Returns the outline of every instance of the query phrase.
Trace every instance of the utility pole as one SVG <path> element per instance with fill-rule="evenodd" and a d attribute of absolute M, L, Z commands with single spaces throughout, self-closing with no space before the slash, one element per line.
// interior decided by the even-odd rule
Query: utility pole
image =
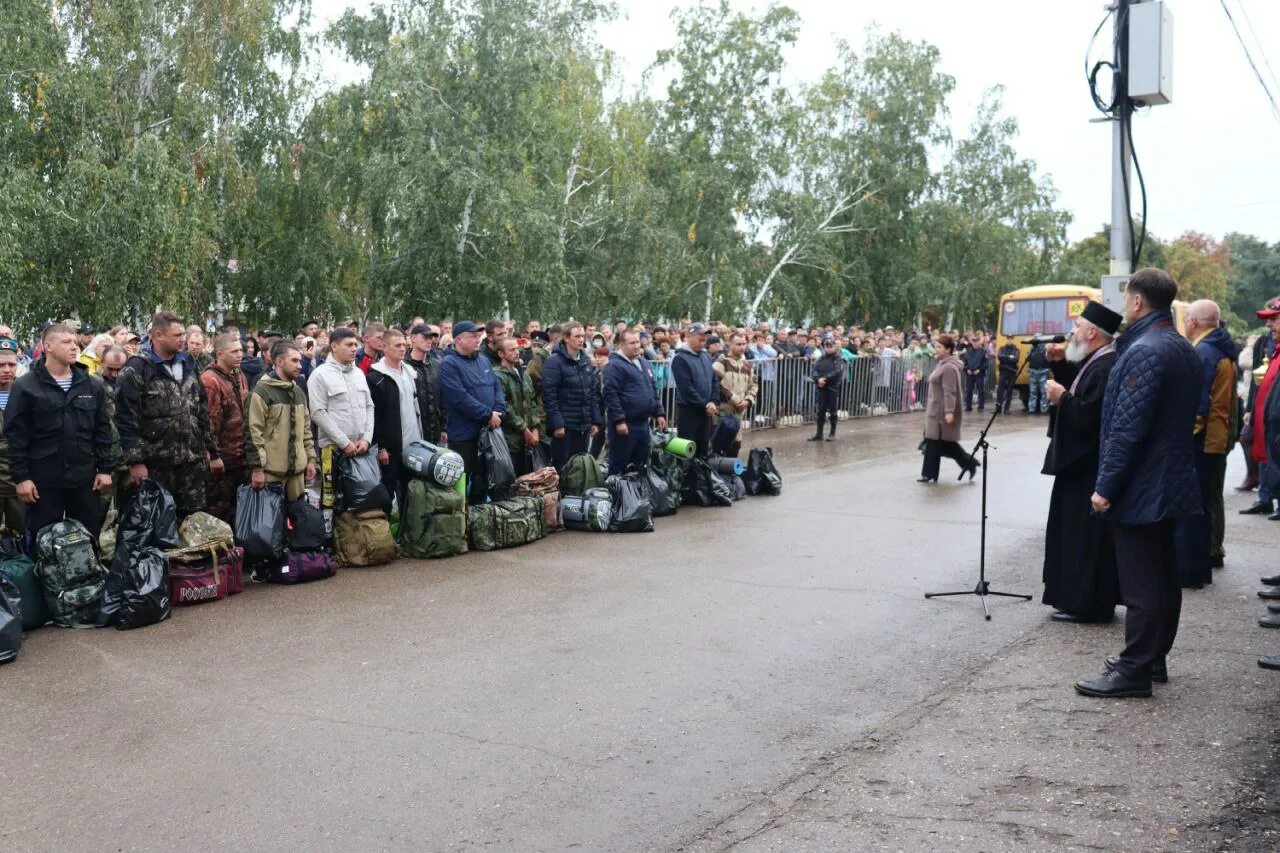
<path fill-rule="evenodd" d="M 1132 0 L 1117 0 L 1115 7 L 1113 97 L 1115 113 L 1112 118 L 1112 156 L 1110 258 L 1109 272 L 1111 276 L 1127 278 L 1132 272 L 1132 222 L 1126 190 L 1131 180 L 1129 143 L 1125 132 L 1133 110 L 1126 83 L 1129 64 L 1129 8 Z"/>

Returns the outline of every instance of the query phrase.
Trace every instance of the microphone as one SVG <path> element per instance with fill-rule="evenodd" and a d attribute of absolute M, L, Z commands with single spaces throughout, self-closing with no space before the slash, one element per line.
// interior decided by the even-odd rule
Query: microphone
<path fill-rule="evenodd" d="M 1068 338 L 1064 335 L 1059 334 L 1057 335 L 1039 335 L 1028 337 L 1022 339 L 1024 343 L 1028 343 L 1033 345 L 1065 343 Z"/>

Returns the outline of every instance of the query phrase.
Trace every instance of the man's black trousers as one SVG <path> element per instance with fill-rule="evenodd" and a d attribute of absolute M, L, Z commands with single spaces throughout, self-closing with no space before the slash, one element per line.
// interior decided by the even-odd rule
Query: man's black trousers
<path fill-rule="evenodd" d="M 966 373 L 965 411 L 972 410 L 973 397 L 976 389 L 978 400 L 978 404 L 980 411 L 985 407 L 986 397 L 985 378 L 985 374 L 971 375 Z"/>
<path fill-rule="evenodd" d="M 1149 680 L 1153 663 L 1164 658 L 1172 648 L 1178 627 L 1182 598 L 1174 546 L 1175 522 L 1169 520 L 1149 525 L 1113 525 L 1113 531 L 1121 596 L 1126 608 L 1125 637 L 1126 645 L 1117 668 L 1123 675 Z"/>
<path fill-rule="evenodd" d="M 102 497 L 87 484 L 78 488 L 62 488 L 37 482 L 36 486 L 40 499 L 27 507 L 26 523 L 27 529 L 34 537 L 40 529 L 65 517 L 79 521 L 96 541 L 105 517 L 106 507 Z"/>
<path fill-rule="evenodd" d="M 698 457 L 704 458 L 708 457 L 711 432 L 712 420 L 703 407 L 679 405 L 677 409 L 677 433 L 679 437 L 694 441 L 696 445 L 696 453 Z"/>
<path fill-rule="evenodd" d="M 588 452 L 590 445 L 590 434 L 588 430 L 574 430 L 565 428 L 563 438 L 552 437 L 552 455 L 554 464 L 558 470 L 563 469 L 569 458 L 575 455 Z"/>
<path fill-rule="evenodd" d="M 628 434 L 624 436 L 617 433 L 616 428 L 611 425 L 609 439 L 608 470 L 610 474 L 622 474 L 630 464 L 641 470 L 647 467 L 651 447 L 650 432 L 647 421 L 636 422 L 627 422 Z"/>

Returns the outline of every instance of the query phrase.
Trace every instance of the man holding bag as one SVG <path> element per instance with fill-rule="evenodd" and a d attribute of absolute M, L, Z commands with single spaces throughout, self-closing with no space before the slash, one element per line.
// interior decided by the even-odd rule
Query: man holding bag
<path fill-rule="evenodd" d="M 290 343 L 278 342 L 273 346 L 270 356 L 271 370 L 257 382 L 249 396 L 246 418 L 245 460 L 251 473 L 250 482 L 255 489 L 261 489 L 268 483 L 284 483 L 286 501 L 293 502 L 303 495 L 306 481 L 315 477 L 316 459 L 310 418 L 304 394 L 295 382 L 302 369 L 302 357 L 298 348 Z"/>
<path fill-rule="evenodd" d="M 479 357 L 481 327 L 470 321 L 461 321 L 453 325 L 454 347 L 442 358 L 439 369 L 439 380 L 442 402 L 447 416 L 446 431 L 449 437 L 449 448 L 463 457 L 468 489 L 468 502 L 476 505 L 483 504 L 487 496 L 487 483 L 480 463 L 479 442 L 482 431 L 500 429 L 507 406 L 498 378 L 488 359 Z"/>

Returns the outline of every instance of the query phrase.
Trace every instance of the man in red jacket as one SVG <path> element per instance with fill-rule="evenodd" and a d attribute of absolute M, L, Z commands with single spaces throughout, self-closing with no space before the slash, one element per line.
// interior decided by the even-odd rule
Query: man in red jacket
<path fill-rule="evenodd" d="M 1272 482 L 1267 473 L 1267 446 L 1265 432 L 1265 421 L 1266 401 L 1276 379 L 1277 371 L 1280 366 L 1280 345 L 1270 355 L 1270 361 L 1267 371 L 1254 396 L 1251 410 L 1245 414 L 1244 426 L 1252 427 L 1252 437 L 1250 448 L 1254 460 L 1258 462 L 1260 482 L 1257 501 L 1251 506 L 1239 512 L 1243 515 L 1270 514 L 1271 520 L 1280 520 L 1280 513 L 1272 513 L 1274 501 L 1280 488 L 1280 483 Z M 1280 341 L 1280 296 L 1269 301 L 1256 315 L 1268 325 L 1274 341 Z"/>
<path fill-rule="evenodd" d="M 244 350 L 237 334 L 221 334 L 214 341 L 214 361 L 202 373 L 200 378 L 207 395 L 211 432 L 220 457 L 224 463 L 224 471 L 209 473 L 207 493 L 208 513 L 230 523 L 233 519 L 234 499 L 238 487 L 246 482 L 245 455 L 245 425 L 244 412 L 249 390 L 247 379 L 239 368 Z"/>

